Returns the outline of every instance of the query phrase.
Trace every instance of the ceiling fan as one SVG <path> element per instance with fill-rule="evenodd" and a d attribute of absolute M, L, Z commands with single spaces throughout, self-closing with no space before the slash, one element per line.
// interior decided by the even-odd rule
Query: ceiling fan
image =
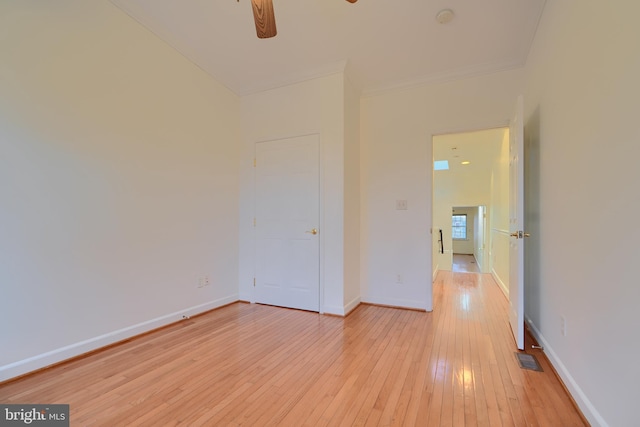
<path fill-rule="evenodd" d="M 257 35 L 258 38 L 269 38 L 273 37 L 277 34 L 274 11 L 273 7 L 272 0 L 251 0 L 253 12 Z M 354 3 L 358 0 L 346 0 L 351 3 Z"/>

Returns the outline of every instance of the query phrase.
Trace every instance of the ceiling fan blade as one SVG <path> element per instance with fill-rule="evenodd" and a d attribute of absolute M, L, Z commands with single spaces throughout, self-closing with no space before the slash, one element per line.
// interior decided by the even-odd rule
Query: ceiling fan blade
<path fill-rule="evenodd" d="M 272 0 L 251 0 L 256 30 L 258 38 L 268 38 L 273 37 L 277 34 L 275 18 Z"/>

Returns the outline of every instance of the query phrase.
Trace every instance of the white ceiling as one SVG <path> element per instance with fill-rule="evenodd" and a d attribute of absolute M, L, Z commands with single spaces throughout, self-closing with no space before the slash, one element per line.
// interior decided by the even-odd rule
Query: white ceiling
<path fill-rule="evenodd" d="M 433 137 L 433 155 L 434 160 L 447 160 L 449 163 L 449 171 L 439 171 L 435 173 L 454 173 L 465 172 L 474 173 L 491 171 L 496 161 L 508 161 L 508 158 L 501 158 L 505 154 L 501 151 L 504 138 L 508 136 L 508 128 L 495 128 L 483 130 L 451 134 L 439 135 Z M 461 165 L 462 161 L 469 161 L 469 165 Z"/>
<path fill-rule="evenodd" d="M 353 4 L 343 0 L 273 0 L 278 35 L 270 39 L 257 39 L 250 0 L 110 0 L 117 6 L 240 96 L 345 70 L 354 86 L 366 94 L 423 82 L 446 80 L 522 66 L 528 53 L 545 0 L 361 0 Z M 435 19 L 436 14 L 445 7 L 455 11 L 455 18 L 448 24 L 439 24 Z"/>

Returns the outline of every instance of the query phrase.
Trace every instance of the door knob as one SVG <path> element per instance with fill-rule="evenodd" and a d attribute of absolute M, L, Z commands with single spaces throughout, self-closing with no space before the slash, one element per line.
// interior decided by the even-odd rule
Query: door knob
<path fill-rule="evenodd" d="M 519 237 L 519 233 L 517 232 L 512 233 L 510 235 L 511 237 L 515 237 L 517 238 Z"/>
<path fill-rule="evenodd" d="M 313 229 L 309 231 L 305 231 L 305 233 L 309 233 L 313 235 L 314 235 L 318 234 L 318 230 L 315 228 L 313 228 Z"/>

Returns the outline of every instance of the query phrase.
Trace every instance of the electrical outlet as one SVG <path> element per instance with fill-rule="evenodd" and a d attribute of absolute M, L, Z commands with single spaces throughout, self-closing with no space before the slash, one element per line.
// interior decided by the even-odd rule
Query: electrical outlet
<path fill-rule="evenodd" d="M 197 286 L 198 288 L 202 288 L 209 285 L 209 277 L 207 276 L 201 276 L 198 278 L 198 282 Z"/>
<path fill-rule="evenodd" d="M 566 320 L 564 316 L 560 316 L 561 325 L 560 325 L 562 337 L 567 335 Z"/>

